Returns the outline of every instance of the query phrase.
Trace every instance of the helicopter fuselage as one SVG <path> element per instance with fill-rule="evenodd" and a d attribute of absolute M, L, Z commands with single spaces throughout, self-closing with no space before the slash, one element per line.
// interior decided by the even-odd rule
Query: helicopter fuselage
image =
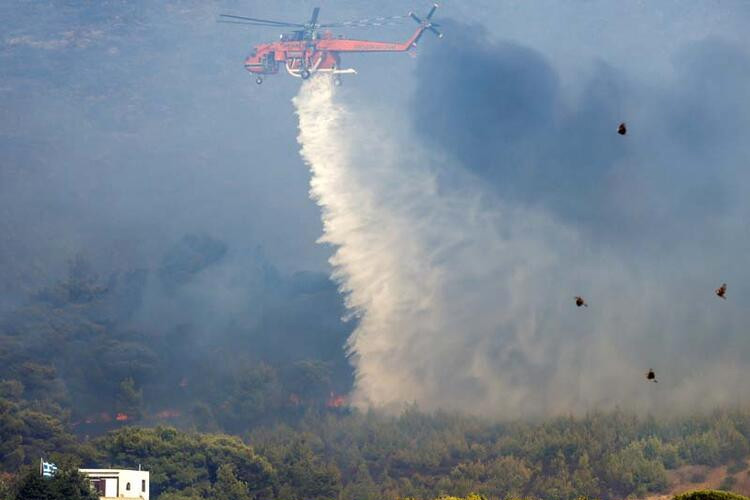
<path fill-rule="evenodd" d="M 263 83 L 263 75 L 277 74 L 282 65 L 290 75 L 307 80 L 315 72 L 328 72 L 334 74 L 337 85 L 341 83 L 339 75 L 345 73 L 357 73 L 353 68 L 341 69 L 340 53 L 404 52 L 414 47 L 427 29 L 439 37 L 443 37 L 431 19 L 439 5 L 434 4 L 423 20 L 411 12 L 409 16 L 420 25 L 409 39 L 402 43 L 349 39 L 342 36 L 334 37 L 330 31 L 321 31 L 322 28 L 364 25 L 369 22 L 381 25 L 390 18 L 383 17 L 372 20 L 362 20 L 354 22 L 318 24 L 319 7 L 314 8 L 309 22 L 303 24 L 227 14 L 222 14 L 222 22 L 267 27 L 290 27 L 299 28 L 290 33 L 283 34 L 277 42 L 256 45 L 244 62 L 246 70 L 255 75 L 257 84 Z"/>
<path fill-rule="evenodd" d="M 323 71 L 338 73 L 355 73 L 354 69 L 341 69 L 340 54 L 348 52 L 405 52 L 414 46 L 426 27 L 422 24 L 407 41 L 401 43 L 335 38 L 329 33 L 325 33 L 313 39 L 297 40 L 287 40 L 283 38 L 277 42 L 256 45 L 245 61 L 245 68 L 253 74 L 262 75 L 276 74 L 282 66 L 293 76 L 307 78 L 311 73 Z"/>

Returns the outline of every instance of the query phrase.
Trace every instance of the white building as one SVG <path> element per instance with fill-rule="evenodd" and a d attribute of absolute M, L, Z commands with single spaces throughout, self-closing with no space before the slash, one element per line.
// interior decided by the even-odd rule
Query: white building
<path fill-rule="evenodd" d="M 101 500 L 120 499 L 125 498 L 149 500 L 149 472 L 138 470 L 106 469 L 80 469 L 81 473 L 87 476 L 93 488 L 100 497 Z"/>

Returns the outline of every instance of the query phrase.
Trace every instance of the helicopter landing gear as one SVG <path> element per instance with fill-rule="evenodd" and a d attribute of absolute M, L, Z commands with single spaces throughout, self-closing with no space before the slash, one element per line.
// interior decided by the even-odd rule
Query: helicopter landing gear
<path fill-rule="evenodd" d="M 302 69 L 300 72 L 300 77 L 304 80 L 306 80 L 310 78 L 311 74 L 311 72 L 307 69 Z"/>
<path fill-rule="evenodd" d="M 334 85 L 338 87 L 340 87 L 343 83 L 343 82 L 340 76 L 334 76 L 333 81 Z"/>
<path fill-rule="evenodd" d="M 256 84 L 260 85 L 261 84 L 263 83 L 263 78 L 260 76 L 258 76 L 255 80 Z"/>

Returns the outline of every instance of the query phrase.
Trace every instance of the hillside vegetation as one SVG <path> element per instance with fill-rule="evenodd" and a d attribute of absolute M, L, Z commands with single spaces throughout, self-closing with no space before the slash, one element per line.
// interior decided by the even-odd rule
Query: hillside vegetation
<path fill-rule="evenodd" d="M 0 319 L 0 467 L 2 488 L 18 485 L 25 467 L 35 466 L 42 456 L 66 467 L 144 467 L 152 472 L 152 498 L 162 500 L 194 499 L 377 500 L 409 497 L 427 499 L 445 495 L 464 497 L 472 493 L 491 499 L 515 497 L 569 500 L 582 496 L 606 499 L 666 492 L 671 471 L 685 465 L 730 466 L 746 475 L 744 461 L 750 452 L 750 412 L 721 410 L 710 415 L 656 419 L 636 417 L 620 411 L 534 422 L 501 422 L 451 414 L 425 414 L 411 407 L 395 418 L 349 410 L 345 395 L 351 387 L 352 373 L 340 348 L 350 330 L 337 320 L 342 307 L 336 287 L 323 275 L 306 273 L 284 276 L 260 258 L 255 273 L 257 307 L 231 315 L 231 320 L 207 335 L 199 324 L 153 319 L 143 302 L 154 293 L 176 304 L 187 303 L 204 269 L 221 262 L 227 246 L 206 236 L 187 235 L 171 247 L 157 268 L 134 270 L 101 277 L 83 257 L 72 260 L 67 277 L 29 295 L 27 300 Z"/>
<path fill-rule="evenodd" d="M 748 500 L 748 497 L 724 491 L 710 490 L 698 490 L 675 496 L 673 500 Z"/>
<path fill-rule="evenodd" d="M 41 455 L 62 464 L 96 467 L 144 467 L 151 471 L 154 499 L 215 498 L 217 489 L 226 488 L 242 492 L 241 498 L 264 500 L 272 498 L 366 500 L 412 497 L 426 499 L 443 495 L 464 496 L 474 492 L 490 499 L 515 497 L 569 500 L 582 496 L 607 499 L 663 492 L 668 488 L 668 471 L 687 464 L 729 464 L 739 474 L 746 474 L 750 413 L 721 411 L 707 416 L 664 420 L 640 419 L 624 413 L 592 414 L 583 418 L 559 418 L 534 424 L 518 422 L 496 423 L 475 418 L 443 414 L 428 415 L 412 409 L 395 418 L 353 412 L 347 415 L 310 411 L 293 425 L 283 423 L 256 427 L 241 438 L 223 434 L 208 434 L 166 427 L 146 428 L 124 426 L 98 437 L 78 439 L 56 417 L 35 411 L 28 402 L 3 400 L 0 409 L 0 432 L 2 436 L 1 469 L 14 475 L 26 464 L 35 464 Z"/>

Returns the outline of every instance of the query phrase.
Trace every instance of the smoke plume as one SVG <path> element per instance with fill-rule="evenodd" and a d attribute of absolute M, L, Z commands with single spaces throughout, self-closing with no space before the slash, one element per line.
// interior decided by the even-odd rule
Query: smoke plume
<path fill-rule="evenodd" d="M 324 230 L 320 241 L 336 248 L 330 261 L 350 312 L 360 319 L 347 345 L 357 373 L 353 401 L 360 406 L 396 409 L 412 401 L 427 409 L 443 409 L 507 416 L 577 413 L 620 406 L 639 411 L 703 409 L 746 402 L 750 389 L 741 382 L 750 346 L 740 328 L 749 319 L 739 303 L 718 302 L 712 292 L 731 266 L 708 263 L 701 268 L 688 263 L 704 246 L 697 244 L 682 251 L 669 246 L 673 259 L 642 251 L 658 241 L 649 231 L 640 252 L 614 251 L 613 230 L 594 230 L 627 217 L 612 210 L 596 220 L 577 217 L 580 194 L 566 184 L 550 203 L 537 203 L 543 195 L 534 179 L 546 165 L 557 178 L 571 160 L 553 147 L 538 130 L 558 139 L 559 126 L 552 122 L 558 106 L 554 70 L 529 50 L 504 46 L 498 61 L 483 53 L 492 70 L 510 81 L 496 89 L 490 84 L 475 90 L 499 101 L 440 95 L 458 85 L 456 72 L 434 82 L 434 107 L 444 115 L 421 113 L 428 129 L 441 134 L 430 142 L 381 107 L 353 106 L 335 94 L 328 79 L 321 78 L 305 83 L 294 101 L 299 119 L 301 153 L 312 173 L 310 194 L 321 208 Z M 602 203 L 594 187 L 586 183 L 583 202 Z M 574 111 L 566 122 L 583 121 L 586 113 L 601 117 L 597 109 Z M 608 172 L 607 183 L 626 192 L 633 187 Z M 576 309 L 573 295 L 586 296 L 592 307 Z M 540 121 L 514 128 L 514 116 Z M 675 190 L 687 189 L 696 177 L 675 182 Z M 658 385 L 645 381 L 648 368 L 656 370 Z M 485 120 L 471 125 L 483 104 Z M 450 55 L 440 63 L 452 72 Z M 726 228 L 738 221 L 734 211 Z M 460 133 L 449 123 L 469 128 Z M 623 165 L 617 157 L 605 164 Z M 733 272 L 734 281 L 747 272 Z M 530 101 L 532 115 L 523 113 Z M 607 156 L 599 146 L 594 155 Z"/>

